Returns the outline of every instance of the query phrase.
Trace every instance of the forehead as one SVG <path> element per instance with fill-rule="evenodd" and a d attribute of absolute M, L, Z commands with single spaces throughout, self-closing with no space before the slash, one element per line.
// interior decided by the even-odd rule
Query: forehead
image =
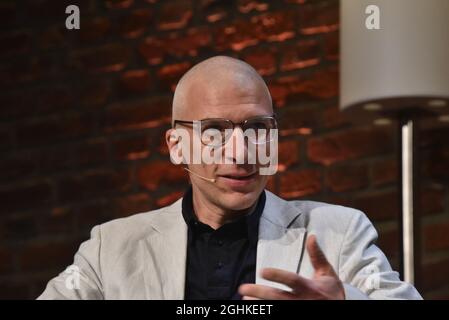
<path fill-rule="evenodd" d="M 260 115 L 268 115 L 272 114 L 272 110 L 271 99 L 265 86 L 260 80 L 246 79 L 233 77 L 232 79 L 222 79 L 222 81 L 197 81 L 190 86 L 186 102 L 189 115 L 193 119 L 216 118 L 226 118 L 235 121 L 241 121 L 248 118 Z"/>

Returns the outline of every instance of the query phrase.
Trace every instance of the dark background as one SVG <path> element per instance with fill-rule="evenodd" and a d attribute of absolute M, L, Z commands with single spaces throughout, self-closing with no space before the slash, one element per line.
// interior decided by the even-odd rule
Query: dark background
<path fill-rule="evenodd" d="M 171 100 L 175 84 L 181 75 L 197 62 L 218 54 L 235 56 L 253 65 L 266 79 L 281 118 L 280 159 L 279 173 L 269 181 L 269 189 L 287 199 L 312 199 L 351 206 L 363 210 L 374 222 L 380 234 L 380 246 L 397 267 L 397 217 L 399 208 L 397 181 L 397 128 L 393 125 L 384 127 L 353 125 L 338 111 L 339 30 L 338 1 L 302 0 L 221 0 L 176 1 L 160 0 L 73 1 L 53 0 L 14 1 L 2 0 L 0 7 L 0 298 L 34 298 L 42 292 L 47 281 L 69 265 L 79 244 L 88 238 L 90 230 L 95 224 L 168 205 L 181 196 L 188 182 L 186 173 L 170 163 L 163 135 L 170 122 Z M 422 131 L 420 145 L 420 198 L 422 202 L 422 285 L 418 288 L 426 298 L 449 298 L 449 129 Z M 65 7 L 70 4 L 79 5 L 81 13 L 81 30 L 65 30 Z"/>

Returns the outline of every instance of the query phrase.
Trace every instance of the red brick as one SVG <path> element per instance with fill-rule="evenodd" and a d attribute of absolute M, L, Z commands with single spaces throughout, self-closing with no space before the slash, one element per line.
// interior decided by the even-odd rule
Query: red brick
<path fill-rule="evenodd" d="M 36 218 L 37 230 L 38 235 L 48 235 L 66 237 L 69 235 L 72 235 L 75 228 L 75 220 L 76 216 L 74 210 L 68 207 L 55 207 L 49 212 L 45 212 L 45 214 L 41 214 L 37 220 Z"/>
<path fill-rule="evenodd" d="M 80 99 L 82 106 L 90 107 L 95 106 L 101 106 L 106 103 L 108 99 L 111 94 L 111 88 L 109 83 L 105 80 L 98 80 L 96 81 L 92 80 L 82 84 L 82 88 L 80 90 Z"/>
<path fill-rule="evenodd" d="M 3 28 L 7 28 L 14 25 L 17 21 L 17 13 L 20 11 L 16 9 L 16 3 L 11 1 L 7 2 L 4 2 L 0 3 L 0 19 L 2 27 Z"/>
<path fill-rule="evenodd" d="M 291 166 L 299 163 L 299 145 L 298 141 L 290 140 L 288 141 L 280 141 L 278 148 L 279 157 L 278 166 L 278 172 L 282 172 Z"/>
<path fill-rule="evenodd" d="M 162 62 L 167 50 L 164 46 L 164 41 L 158 38 L 154 37 L 146 37 L 143 43 L 139 46 L 138 50 L 140 54 L 145 60 L 149 65 L 156 65 Z"/>
<path fill-rule="evenodd" d="M 445 126 L 444 127 L 422 130 L 419 133 L 419 146 L 422 148 L 431 148 L 440 146 L 444 146 L 449 147 L 449 142 L 447 138 L 449 135 L 449 128 Z"/>
<path fill-rule="evenodd" d="M 340 38 L 338 30 L 337 32 L 328 33 L 324 35 L 324 54 L 327 60 L 329 60 L 334 61 L 339 60 L 340 52 L 339 50 Z"/>
<path fill-rule="evenodd" d="M 152 128 L 171 121 L 171 110 L 170 99 L 163 97 L 158 98 L 150 98 L 127 102 L 125 103 L 117 103 L 108 107 L 106 117 L 105 131 L 119 131 Z"/>
<path fill-rule="evenodd" d="M 114 147 L 114 154 L 117 159 L 124 160 L 134 160 L 146 158 L 150 155 L 150 140 L 147 136 L 143 135 L 138 136 L 124 137 L 116 140 L 113 145 Z"/>
<path fill-rule="evenodd" d="M 19 253 L 19 259 L 20 269 L 23 271 L 32 271 L 41 270 L 47 268 L 64 268 L 72 263 L 73 263 L 73 257 L 79 246 L 79 243 L 75 242 L 62 242 L 59 243 L 32 244 L 21 249 Z"/>
<path fill-rule="evenodd" d="M 292 45 L 285 46 L 282 51 L 282 55 L 280 65 L 282 71 L 288 71 L 307 67 L 316 65 L 320 63 L 321 49 L 318 42 L 315 40 L 306 40 L 304 41 L 300 41 Z"/>
<path fill-rule="evenodd" d="M 66 7 L 75 3 L 70 0 L 34 0 L 25 6 L 26 11 L 25 13 L 27 21 L 33 21 L 33 23 L 53 23 L 65 25 L 65 20 L 67 16 L 65 12 Z M 87 16 L 95 10 L 95 0 L 77 0 L 75 4 L 79 6 L 81 13 L 81 18 L 83 15 Z"/>
<path fill-rule="evenodd" d="M 177 166 L 173 164 L 169 161 L 155 161 L 140 166 L 137 171 L 137 178 L 140 185 L 144 188 L 148 190 L 153 191 L 157 190 L 159 187 L 175 185 L 179 186 L 184 183 L 187 187 L 188 177 L 187 172 L 182 169 L 181 166 Z"/>
<path fill-rule="evenodd" d="M 6 128 L 0 128 L 0 151 L 10 150 L 11 149 L 13 144 L 12 141 L 12 136 L 11 131 Z"/>
<path fill-rule="evenodd" d="M 42 144 L 46 144 L 76 138 L 84 135 L 90 132 L 92 122 L 92 118 L 87 115 L 73 115 L 75 116 L 70 116 L 58 118 L 52 118 L 39 121 L 35 121 L 24 124 L 18 127 L 17 137 L 19 145 L 28 146 L 36 146 Z"/>
<path fill-rule="evenodd" d="M 148 194 L 144 193 L 139 193 L 116 199 L 114 202 L 116 206 L 118 212 L 118 216 L 121 217 L 129 216 L 130 215 L 150 211 L 153 207 L 152 202 Z"/>
<path fill-rule="evenodd" d="M 58 179 L 58 192 L 59 200 L 63 203 L 88 199 L 93 199 L 96 197 L 114 194 L 127 191 L 132 188 L 132 179 L 130 169 L 116 169 L 113 171 L 100 171 L 84 173 L 79 173 L 75 176 L 69 176 Z"/>
<path fill-rule="evenodd" d="M 376 191 L 366 195 L 360 196 L 354 199 L 354 207 L 362 211 L 372 220 L 376 221 L 380 221 L 392 219 L 397 219 L 399 216 L 399 199 L 398 194 L 394 191 L 388 191 L 384 192 Z"/>
<path fill-rule="evenodd" d="M 330 32 L 337 30 L 339 26 L 339 4 L 336 0 L 331 2 L 321 2 L 308 4 L 301 7 L 299 19 L 300 29 L 301 33 L 307 35 Z"/>
<path fill-rule="evenodd" d="M 383 251 L 389 260 L 391 261 L 392 257 L 397 257 L 399 253 L 399 241 L 398 234 L 396 229 L 392 229 L 394 230 L 384 231 L 378 230 L 379 234 L 378 240 L 377 243 L 378 247 Z"/>
<path fill-rule="evenodd" d="M 320 113 L 318 108 L 314 107 L 296 107 L 285 109 L 280 111 L 279 120 L 280 136 L 296 135 L 300 134 L 304 135 L 308 135 L 309 134 L 320 125 Z"/>
<path fill-rule="evenodd" d="M 70 109 L 73 104 L 73 96 L 68 87 L 61 86 L 54 84 L 55 85 L 33 89 L 23 89 L 19 92 L 15 91 L 16 92 L 9 93 L 0 97 L 0 103 L 2 107 L 0 111 L 0 118 L 7 118 L 5 119 L 24 117 L 29 117 L 35 115 L 41 116 L 50 113 L 59 112 Z"/>
<path fill-rule="evenodd" d="M 300 171 L 288 171 L 282 174 L 280 178 L 280 193 L 281 197 L 288 198 L 297 198 L 318 193 L 322 188 L 322 180 L 320 171 L 313 169 L 305 169 Z"/>
<path fill-rule="evenodd" d="M 51 174 L 55 173 L 75 167 L 75 162 L 73 150 L 73 146 L 61 145 L 60 146 L 48 147 L 44 149 L 34 149 L 30 157 L 38 166 L 38 172 L 41 174 Z"/>
<path fill-rule="evenodd" d="M 419 192 L 420 199 L 421 203 L 421 209 L 423 214 L 432 214 L 444 212 L 445 208 L 445 192 L 444 188 L 436 186 L 428 186 L 422 188 L 421 192 Z"/>
<path fill-rule="evenodd" d="M 167 30 L 180 29 L 186 27 L 190 21 L 192 17 L 192 5 L 190 0 L 184 0 L 182 1 L 178 0 L 168 2 L 163 2 L 159 12 L 157 16 L 157 28 L 160 30 Z"/>
<path fill-rule="evenodd" d="M 449 239 L 448 235 L 449 231 L 449 221 L 441 221 L 441 222 L 429 224 L 424 227 L 424 246 L 426 250 L 441 250 L 449 248 Z"/>
<path fill-rule="evenodd" d="M 103 72 L 114 72 L 122 70 L 127 66 L 130 55 L 130 48 L 121 44 L 108 44 L 100 47 L 80 50 L 73 53 L 71 60 L 75 68 L 81 71 L 94 72 L 94 73 Z"/>
<path fill-rule="evenodd" d="M 68 42 L 64 36 L 65 26 L 52 26 L 43 30 L 38 36 L 37 45 L 43 50 L 53 49 L 66 47 Z"/>
<path fill-rule="evenodd" d="M 299 76 L 294 76 L 280 77 L 269 82 L 269 87 L 276 105 L 281 106 L 288 104 L 300 104 L 308 102 L 314 102 L 335 97 L 338 95 L 339 84 L 338 79 L 338 70 L 333 66 L 323 69 Z"/>
<path fill-rule="evenodd" d="M 265 188 L 266 189 L 273 193 L 278 194 L 277 187 L 276 182 L 277 184 L 277 176 L 275 175 L 271 175 L 273 176 L 269 176 Z"/>
<path fill-rule="evenodd" d="M 378 186 L 392 183 L 397 181 L 398 176 L 397 159 L 395 158 L 388 158 L 390 159 L 385 159 L 374 162 L 371 169 L 371 180 L 373 185 Z"/>
<path fill-rule="evenodd" d="M 342 113 L 337 105 L 333 105 L 328 107 L 327 107 L 323 110 L 322 121 L 322 126 L 325 128 L 331 129 L 335 128 L 339 128 L 350 124 L 350 123 L 346 117 L 345 114 Z"/>
<path fill-rule="evenodd" d="M 296 15 L 294 11 L 282 11 L 278 12 L 271 12 L 250 18 L 253 25 L 259 38 L 264 41 L 278 41 L 282 42 L 295 36 L 295 20 L 297 19 Z"/>
<path fill-rule="evenodd" d="M 158 199 L 157 198 L 156 204 L 159 208 L 167 206 L 171 204 L 183 196 L 184 192 L 185 191 L 175 191 L 173 192 L 172 192 L 167 195 L 163 196 Z"/>
<path fill-rule="evenodd" d="M 191 67 L 191 63 L 187 62 L 184 62 L 175 64 L 167 65 L 160 68 L 157 72 L 158 79 L 160 80 L 160 86 L 165 89 L 169 89 L 174 92 L 177 83 L 184 73 L 188 71 Z"/>
<path fill-rule="evenodd" d="M 277 69 L 276 54 L 276 49 L 272 47 L 268 48 L 264 48 L 256 49 L 244 54 L 242 58 L 253 67 L 256 69 L 259 74 L 263 76 L 268 75 L 275 73 Z"/>
<path fill-rule="evenodd" d="M 429 262 L 423 265 L 423 273 L 424 277 L 422 283 L 422 290 L 428 291 L 429 290 L 444 287 L 449 283 L 449 259 L 442 260 L 433 262 Z"/>
<path fill-rule="evenodd" d="M 19 210 L 34 209 L 50 204 L 53 196 L 52 186 L 48 183 L 44 182 L 37 182 L 35 183 L 6 189 L 2 188 L 0 192 L 0 211 L 4 214 Z"/>
<path fill-rule="evenodd" d="M 432 147 L 429 152 L 423 155 L 423 161 L 422 159 L 423 167 L 423 172 L 425 176 L 429 176 L 439 181 L 449 181 L 449 147 L 443 145 Z"/>
<path fill-rule="evenodd" d="M 29 297 L 29 284 L 8 279 L 6 279 L 0 283 L 2 290 L 0 290 L 0 299 L 3 300 L 19 300 L 28 299 Z"/>
<path fill-rule="evenodd" d="M 223 20 L 229 15 L 230 11 L 230 5 L 229 7 L 230 2 L 225 2 L 218 0 L 200 0 L 197 8 L 199 17 L 203 17 L 208 23 L 212 23 Z"/>
<path fill-rule="evenodd" d="M 13 257 L 12 250 L 9 250 L 3 247 L 1 248 L 0 249 L 0 262 L 1 260 L 0 267 L 0 274 L 5 274 L 3 273 L 11 272 L 13 268 L 13 261 L 12 263 Z"/>
<path fill-rule="evenodd" d="M 256 30 L 253 23 L 247 21 L 247 20 L 240 19 L 224 26 L 218 27 L 215 32 L 214 36 L 215 42 L 215 46 L 216 50 L 221 51 L 231 49 L 235 51 L 240 51 L 248 47 L 253 46 L 259 43 L 259 38 Z"/>
<path fill-rule="evenodd" d="M 32 45 L 32 37 L 27 32 L 15 32 L 8 34 L 4 34 L 0 35 L 0 43 L 6 44 L 8 45 L 3 46 L 1 53 L 0 53 L 2 57 L 5 56 L 28 53 L 31 49 Z"/>
<path fill-rule="evenodd" d="M 17 154 L 6 155 L 0 158 L 0 171 L 1 173 L 0 180 L 7 182 L 27 177 L 34 174 L 37 168 L 37 164 L 34 160 L 28 153 L 23 153 Z"/>
<path fill-rule="evenodd" d="M 369 183 L 368 170 L 367 166 L 362 164 L 345 164 L 347 165 L 332 166 L 327 170 L 326 175 L 326 186 L 330 188 L 334 192 L 341 192 L 359 189 L 366 187 Z"/>
<path fill-rule="evenodd" d="M 126 9 L 130 7 L 134 4 L 134 0 L 106 0 L 105 3 L 106 7 L 110 9 Z"/>
<path fill-rule="evenodd" d="M 430 292 L 423 292 L 425 293 L 420 292 L 422 295 L 424 300 L 449 300 L 449 288 L 448 290 L 445 286 L 444 289 L 439 290 Z"/>
<path fill-rule="evenodd" d="M 149 9 L 138 9 L 131 12 L 126 12 L 119 20 L 116 24 L 118 28 L 118 33 L 124 37 L 129 38 L 138 38 L 148 29 L 153 27 L 152 22 L 153 12 Z"/>
<path fill-rule="evenodd" d="M 42 56 L 34 55 L 31 56 L 27 55 L 19 55 L 17 56 L 13 56 L 1 65 L 0 66 L 0 84 L 5 89 L 13 87 L 16 88 L 21 84 L 23 89 L 23 84 L 33 81 L 42 80 L 53 80 L 58 79 L 58 80 L 66 74 L 62 65 L 62 59 L 57 59 L 52 55 L 40 55 Z"/>
<path fill-rule="evenodd" d="M 87 235 L 94 226 L 104 223 L 118 217 L 117 216 L 116 213 L 117 208 L 114 203 L 110 200 L 94 200 L 87 203 L 84 203 L 80 205 L 76 212 L 77 221 L 78 225 L 78 231 L 83 232 Z"/>
<path fill-rule="evenodd" d="M 238 0 L 237 5 L 240 12 L 244 13 L 255 12 L 253 11 L 258 12 L 267 11 L 268 8 L 269 10 L 269 1 L 259 0 Z"/>
<path fill-rule="evenodd" d="M 82 20 L 80 29 L 74 34 L 78 37 L 78 41 L 83 44 L 96 43 L 94 42 L 100 41 L 106 37 L 110 35 L 111 26 L 111 22 L 108 18 L 104 17 L 95 17 L 86 21 Z"/>
<path fill-rule="evenodd" d="M 361 127 L 339 132 L 332 133 L 322 136 L 310 138 L 307 145 L 307 151 L 308 157 L 311 161 L 327 165 L 351 159 L 360 158 L 390 152 L 394 149 L 394 132 L 390 130 L 368 127 Z"/>
<path fill-rule="evenodd" d="M 164 58 L 168 59 L 173 57 L 178 58 L 189 56 L 194 56 L 198 55 L 199 51 L 209 46 L 211 41 L 211 36 L 209 28 L 200 27 L 198 28 L 192 28 L 181 34 L 177 33 L 170 33 L 163 37 L 147 37 L 139 47 L 139 52 L 149 65 L 160 64 Z"/>
<path fill-rule="evenodd" d="M 152 82 L 148 71 L 144 69 L 138 69 L 134 70 L 130 70 L 125 72 L 121 75 L 120 82 L 121 87 L 125 93 L 130 94 L 141 93 L 148 92 L 152 84 Z"/>
<path fill-rule="evenodd" d="M 107 141 L 101 138 L 97 139 L 93 139 L 85 141 L 79 145 L 74 148 L 74 160 L 76 164 L 81 165 L 90 165 L 106 163 L 108 156 L 108 150 Z"/>

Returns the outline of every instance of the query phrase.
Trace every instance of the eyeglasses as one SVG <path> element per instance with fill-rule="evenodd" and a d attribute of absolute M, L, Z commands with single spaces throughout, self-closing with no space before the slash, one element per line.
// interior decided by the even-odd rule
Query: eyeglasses
<path fill-rule="evenodd" d="M 275 114 L 268 116 L 259 116 L 250 118 L 240 123 L 235 123 L 228 119 L 218 118 L 210 118 L 199 120 L 190 121 L 178 120 L 174 120 L 173 127 L 176 127 L 177 124 L 184 125 L 190 125 L 194 127 L 199 125 L 199 129 L 201 134 L 201 141 L 203 145 L 214 147 L 221 146 L 227 143 L 227 142 L 232 135 L 236 126 L 240 127 L 249 141 L 255 144 L 261 144 L 266 143 L 272 140 L 272 130 L 277 128 L 277 123 Z"/>

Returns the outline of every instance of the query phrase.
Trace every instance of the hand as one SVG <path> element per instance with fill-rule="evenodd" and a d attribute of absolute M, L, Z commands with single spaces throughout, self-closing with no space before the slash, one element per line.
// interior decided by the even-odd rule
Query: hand
<path fill-rule="evenodd" d="M 261 271 L 262 278 L 271 281 L 281 283 L 291 288 L 291 292 L 286 291 L 259 284 L 244 284 L 239 287 L 239 292 L 243 297 L 243 299 L 256 299 L 287 300 L 300 299 L 341 300 L 345 299 L 344 289 L 343 285 L 319 246 L 314 235 L 308 237 L 306 247 L 315 271 L 313 279 L 307 279 L 295 273 L 273 268 L 266 268 Z"/>

